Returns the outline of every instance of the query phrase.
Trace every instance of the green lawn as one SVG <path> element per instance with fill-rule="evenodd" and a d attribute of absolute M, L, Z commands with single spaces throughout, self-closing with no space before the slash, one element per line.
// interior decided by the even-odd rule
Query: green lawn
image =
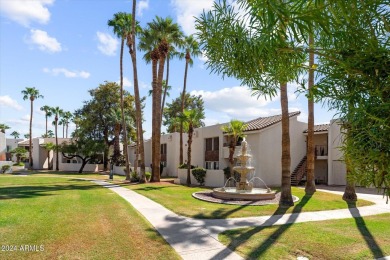
<path fill-rule="evenodd" d="M 219 235 L 219 240 L 230 248 L 238 253 L 247 259 L 295 259 L 299 256 L 304 256 L 310 259 L 375 259 L 390 255 L 390 214 L 383 214 L 369 217 L 315 222 L 301 223 L 269 227 L 259 227 L 231 230 L 224 232 Z"/>
<path fill-rule="evenodd" d="M 87 181 L 81 181 L 74 178 L 42 177 L 37 177 L 33 175 L 25 177 L 5 176 L 0 176 L 0 244 L 3 250 L 17 249 L 12 252 L 0 251 L 0 259 L 181 259 L 176 253 L 142 216 L 126 201 L 114 193 L 107 189 Z M 31 252 L 21 251 L 24 245 L 29 245 L 43 251 L 37 252 Z"/>
<path fill-rule="evenodd" d="M 276 212 L 285 213 L 292 213 L 293 207 L 282 211 L 278 209 L 278 205 L 250 206 L 231 205 L 212 203 L 199 200 L 192 197 L 192 193 L 199 191 L 205 190 L 205 188 L 195 187 L 190 187 L 168 183 L 149 183 L 145 184 L 134 185 L 122 184 L 126 187 L 135 191 L 153 200 L 178 214 L 190 217 L 199 218 L 230 218 L 256 216 L 274 215 Z M 298 203 L 301 212 L 329 210 L 345 208 L 348 208 L 348 204 L 340 198 L 342 196 L 324 192 L 317 192 L 311 197 L 305 196 L 304 190 L 299 188 L 293 187 L 291 192 L 301 200 Z M 364 206 L 371 205 L 374 203 L 367 201 L 359 200 L 356 206 Z"/>

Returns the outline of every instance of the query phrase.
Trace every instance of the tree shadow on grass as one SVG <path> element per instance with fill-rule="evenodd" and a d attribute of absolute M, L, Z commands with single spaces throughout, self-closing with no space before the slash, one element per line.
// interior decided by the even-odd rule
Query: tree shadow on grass
<path fill-rule="evenodd" d="M 99 185 L 87 184 L 70 184 L 62 185 L 49 183 L 51 184 L 43 184 L 34 186 L 32 185 L 16 186 L 0 187 L 0 200 L 12 199 L 31 198 L 43 196 L 48 196 L 57 195 L 53 193 L 58 191 L 75 190 L 86 190 L 99 189 L 103 188 Z"/>
<path fill-rule="evenodd" d="M 356 226 L 358 229 L 361 235 L 364 239 L 373 256 L 376 259 L 385 257 L 384 253 L 367 227 L 363 217 L 360 214 L 359 210 L 356 206 L 356 202 L 350 202 L 352 203 L 348 203 L 348 208 L 355 221 Z"/>
<path fill-rule="evenodd" d="M 254 259 L 253 258 L 257 259 L 261 257 L 272 245 L 276 241 L 286 232 L 297 219 L 303 208 L 311 198 L 313 196 L 305 195 L 300 201 L 297 205 L 295 205 L 290 216 L 286 222 L 287 224 L 280 225 L 263 243 L 254 249 L 249 253 L 248 258 Z M 238 247 L 244 243 L 254 235 L 266 228 L 270 226 L 275 225 L 277 221 L 281 219 L 287 211 L 289 207 L 281 207 L 279 206 L 272 216 L 262 224 L 262 226 L 254 228 L 234 239 L 227 246 L 230 250 L 235 251 Z"/>

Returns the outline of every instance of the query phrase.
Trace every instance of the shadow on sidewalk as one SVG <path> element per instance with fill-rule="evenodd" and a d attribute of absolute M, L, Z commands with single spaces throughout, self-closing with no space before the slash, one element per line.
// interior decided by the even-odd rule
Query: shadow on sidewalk
<path fill-rule="evenodd" d="M 348 203 L 348 208 L 355 221 L 356 226 L 358 229 L 361 235 L 364 239 L 373 256 L 376 259 L 385 257 L 384 253 L 367 227 L 363 217 L 360 214 L 359 210 L 356 206 L 356 202 L 352 202 L 354 203 Z"/>
<path fill-rule="evenodd" d="M 269 249 L 276 240 L 278 240 L 281 235 L 289 229 L 291 225 L 295 222 L 303 208 L 311 198 L 313 196 L 305 195 L 300 202 L 296 205 L 294 207 L 291 215 L 287 221 L 287 222 L 291 224 L 280 225 L 275 232 L 268 237 L 261 245 L 250 252 L 248 256 L 249 259 L 255 258 L 257 259 L 261 257 L 261 255 Z M 229 244 L 227 246 L 230 250 L 235 251 L 240 245 L 244 243 L 254 235 L 264 229 L 277 223 L 278 220 L 282 218 L 288 209 L 289 208 L 283 207 L 278 207 L 274 213 L 268 220 L 264 222 L 263 226 L 256 227 L 241 235 L 235 239 Z M 219 255 L 216 255 L 217 260 L 218 259 Z M 224 253 L 222 250 L 221 255 Z"/>

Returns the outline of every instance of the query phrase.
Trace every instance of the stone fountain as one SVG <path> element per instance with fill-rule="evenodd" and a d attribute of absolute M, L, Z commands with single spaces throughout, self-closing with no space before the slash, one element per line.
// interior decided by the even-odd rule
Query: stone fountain
<path fill-rule="evenodd" d="M 249 162 L 252 156 L 248 151 L 248 145 L 245 137 L 241 144 L 241 152 L 237 155 L 237 159 L 239 163 L 239 166 L 232 167 L 234 168 L 232 169 L 240 174 L 240 180 L 237 182 L 236 180 L 236 187 L 226 187 L 226 185 L 230 179 L 234 179 L 233 177 L 229 178 L 226 182 L 224 187 L 218 188 L 213 189 L 212 196 L 216 198 L 230 200 L 250 200 L 254 201 L 259 200 L 271 200 L 275 198 L 275 192 L 268 188 L 262 179 L 258 177 L 255 177 L 248 181 L 247 178 L 250 174 L 254 173 L 255 168 L 249 165 Z M 263 182 L 266 188 L 257 188 L 253 187 L 254 179 L 258 179 Z"/>

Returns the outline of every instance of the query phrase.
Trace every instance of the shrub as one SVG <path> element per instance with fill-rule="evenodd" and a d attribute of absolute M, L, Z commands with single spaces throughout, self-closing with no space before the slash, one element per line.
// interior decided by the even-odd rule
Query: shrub
<path fill-rule="evenodd" d="M 24 166 L 26 165 L 22 162 L 18 162 L 20 163 L 14 163 L 13 166 Z"/>
<path fill-rule="evenodd" d="M 132 172 L 131 175 L 131 182 L 139 182 L 140 179 L 136 171 L 134 172 Z"/>
<path fill-rule="evenodd" d="M 145 176 L 148 182 L 149 180 L 150 182 L 151 174 L 150 172 L 145 172 Z"/>
<path fill-rule="evenodd" d="M 177 168 L 182 169 L 187 169 L 187 164 L 183 163 L 185 164 L 182 164 Z M 195 169 L 196 167 L 193 165 L 191 165 L 191 169 Z"/>
<path fill-rule="evenodd" d="M 230 178 L 230 169 L 231 168 L 227 167 L 223 169 L 224 173 L 226 179 Z M 236 171 L 234 171 L 234 175 L 232 177 L 237 181 L 235 182 L 239 182 L 240 181 L 240 177 L 241 177 L 239 173 Z"/>
<path fill-rule="evenodd" d="M 192 170 L 192 174 L 197 181 L 199 182 L 201 186 L 203 186 L 205 182 L 206 172 L 207 171 L 203 168 L 195 168 Z"/>
<path fill-rule="evenodd" d="M 3 165 L 1 169 L 1 172 L 4 173 L 8 171 L 11 167 L 10 165 Z"/>

